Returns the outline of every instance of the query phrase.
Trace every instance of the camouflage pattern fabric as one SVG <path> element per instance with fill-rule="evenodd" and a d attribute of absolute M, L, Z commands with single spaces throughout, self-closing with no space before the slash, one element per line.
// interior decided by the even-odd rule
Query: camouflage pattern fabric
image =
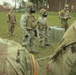
<path fill-rule="evenodd" d="M 26 4 L 27 10 L 27 12 L 23 14 L 22 15 L 20 21 L 20 25 L 22 29 L 23 35 L 23 40 L 22 44 L 26 49 L 28 45 L 30 47 L 30 51 L 31 53 L 35 53 L 36 52 L 35 49 L 34 44 L 35 36 L 34 31 L 36 28 L 36 19 L 33 13 L 35 13 L 35 11 L 33 11 L 33 3 L 29 2 Z"/>
<path fill-rule="evenodd" d="M 70 17 L 69 12 L 68 10 L 64 10 L 64 9 L 59 12 L 59 17 L 61 20 L 61 24 L 62 26 L 60 27 L 65 28 L 65 32 L 68 28 L 68 23 L 67 22 Z"/>
<path fill-rule="evenodd" d="M 22 45 L 26 47 L 27 47 L 28 44 L 30 48 L 30 51 L 34 51 L 35 50 L 34 47 L 34 37 L 35 39 L 34 31 L 36 27 L 35 18 L 32 14 L 26 13 L 21 16 L 20 25 L 22 29 L 23 33 L 23 41 Z"/>
<path fill-rule="evenodd" d="M 47 75 L 76 75 L 76 21 L 75 21 L 66 32 L 63 37 L 61 41 L 56 49 L 53 54 L 51 58 L 50 62 L 48 62 L 47 69 Z"/>
<path fill-rule="evenodd" d="M 35 60 L 33 55 L 28 53 L 28 51 L 24 48 L 22 48 L 20 44 L 15 42 L 11 40 L 3 39 L 0 38 L 0 49 L 1 49 L 2 44 L 3 45 L 6 53 L 6 58 L 4 63 L 3 64 L 3 70 L 1 74 L 0 72 L 0 75 L 38 75 L 37 64 L 37 62 Z M 0 63 L 2 60 L 4 59 L 0 59 Z M 0 50 L 0 54 L 1 54 L 1 50 Z M 7 46 L 8 47 L 5 46 L 6 44 Z M 1 63 L 0 66 L 2 65 Z M 1 66 L 0 69 L 1 71 Z M 0 55 L 1 56 L 3 55 Z"/>
<path fill-rule="evenodd" d="M 45 44 L 49 44 L 48 41 L 48 30 L 47 17 L 43 17 L 42 14 L 47 12 L 46 11 L 45 9 L 41 9 L 40 11 L 40 15 L 38 21 L 38 25 L 37 26 L 39 33 L 39 37 L 40 45 L 38 46 L 44 46 Z"/>
<path fill-rule="evenodd" d="M 14 30 L 16 22 L 16 16 L 14 12 L 11 13 L 10 11 L 7 15 L 7 19 L 8 27 L 8 35 L 13 35 Z M 11 11 L 13 11 L 12 9 Z"/>

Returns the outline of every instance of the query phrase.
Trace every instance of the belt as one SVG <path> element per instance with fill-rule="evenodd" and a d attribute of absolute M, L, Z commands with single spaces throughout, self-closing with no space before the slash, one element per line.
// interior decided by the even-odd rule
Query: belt
<path fill-rule="evenodd" d="M 34 29 L 27 29 L 29 31 Z"/>

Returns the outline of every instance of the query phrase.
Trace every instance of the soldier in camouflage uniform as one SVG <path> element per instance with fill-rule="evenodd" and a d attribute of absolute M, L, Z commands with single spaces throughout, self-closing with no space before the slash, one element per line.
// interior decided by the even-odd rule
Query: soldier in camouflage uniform
<path fill-rule="evenodd" d="M 47 18 L 47 13 L 45 9 L 43 7 L 40 11 L 40 16 L 38 20 L 38 24 L 37 28 L 38 26 L 40 40 L 38 41 L 40 41 L 40 45 L 38 46 L 43 47 L 45 48 L 45 46 L 49 46 L 48 39 L 48 31 Z"/>
<path fill-rule="evenodd" d="M 13 34 L 16 22 L 16 16 L 13 9 L 10 9 L 9 14 L 8 12 L 7 17 L 8 29 L 8 36 L 12 36 Z"/>
<path fill-rule="evenodd" d="M 27 12 L 22 15 L 20 21 L 20 25 L 22 29 L 23 33 L 23 43 L 22 44 L 26 49 L 28 44 L 30 48 L 30 53 L 37 53 L 39 52 L 35 51 L 34 44 L 34 37 L 35 39 L 34 31 L 36 28 L 36 20 L 34 15 L 35 11 L 34 6 L 33 8 L 33 3 L 32 2 L 28 2 L 26 5 L 27 9 Z"/>
<path fill-rule="evenodd" d="M 69 14 L 69 10 L 68 12 L 69 6 L 67 5 L 65 5 L 63 11 L 62 9 L 59 13 L 59 17 L 61 20 L 62 27 L 61 25 L 61 27 L 65 29 L 65 32 L 68 28 L 68 23 L 67 22 L 69 18 L 70 20 L 71 16 Z"/>

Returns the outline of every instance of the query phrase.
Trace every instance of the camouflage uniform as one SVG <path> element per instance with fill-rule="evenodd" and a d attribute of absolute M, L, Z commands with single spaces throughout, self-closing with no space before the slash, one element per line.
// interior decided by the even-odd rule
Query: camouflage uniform
<path fill-rule="evenodd" d="M 7 15 L 8 28 L 8 36 L 12 36 L 13 34 L 16 22 L 16 16 L 13 10 L 14 9 L 10 9 L 10 11 Z"/>
<path fill-rule="evenodd" d="M 44 45 L 48 46 L 49 45 L 48 42 L 48 31 L 47 20 L 46 16 L 47 18 L 46 14 L 47 16 L 46 11 L 45 9 L 41 9 L 40 12 L 40 16 L 38 20 L 38 24 L 37 28 L 38 26 L 40 40 L 38 41 L 40 41 L 40 45 L 38 46 L 43 47 L 44 47 Z M 44 16 L 42 15 L 45 14 Z"/>
<path fill-rule="evenodd" d="M 59 17 L 61 20 L 62 27 L 61 25 L 61 27 L 65 29 L 65 32 L 68 28 L 68 23 L 67 22 L 70 17 L 68 9 L 68 5 L 65 5 L 64 9 L 59 12 Z"/>
<path fill-rule="evenodd" d="M 27 13 L 23 14 L 21 17 L 20 21 L 20 25 L 22 29 L 23 33 L 23 41 L 22 45 L 27 48 L 27 45 L 31 46 L 30 47 L 30 52 L 32 53 L 36 53 L 35 49 L 34 48 L 34 40 L 35 36 L 34 35 L 34 31 L 36 27 L 36 21 L 35 17 L 33 13 L 32 14 L 30 10 L 33 6 L 33 3 L 29 2 L 27 4 Z"/>

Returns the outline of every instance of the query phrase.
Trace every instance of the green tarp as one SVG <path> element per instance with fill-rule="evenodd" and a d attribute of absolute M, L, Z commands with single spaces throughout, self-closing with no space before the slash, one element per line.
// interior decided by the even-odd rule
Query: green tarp
<path fill-rule="evenodd" d="M 1 39 L 0 37 L 0 75 L 37 75 L 37 64 L 35 60 L 33 55 L 28 53 L 26 49 L 21 47 L 21 45 L 20 44 L 10 40 L 5 39 Z"/>
<path fill-rule="evenodd" d="M 76 75 L 76 21 L 75 21 L 66 32 L 63 37 L 61 41 L 56 49 L 52 55 L 50 62 L 48 62 L 47 67 L 47 75 Z"/>
<path fill-rule="evenodd" d="M 59 28 L 55 26 L 50 26 L 49 37 L 50 40 L 54 42 L 60 42 L 60 41 L 62 38 L 65 32 L 65 29 L 63 28 Z"/>

